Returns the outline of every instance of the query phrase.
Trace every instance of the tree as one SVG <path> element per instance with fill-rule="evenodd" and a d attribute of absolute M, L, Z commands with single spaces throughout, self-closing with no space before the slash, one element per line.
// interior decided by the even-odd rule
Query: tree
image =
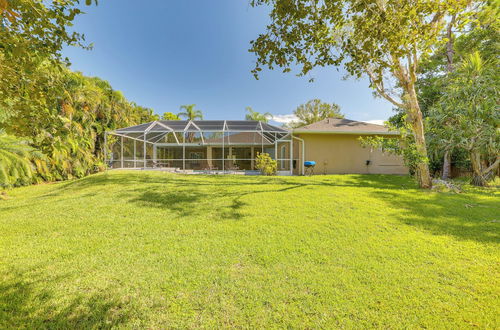
<path fill-rule="evenodd" d="M 121 92 L 112 89 L 109 83 L 96 77 L 87 77 L 80 73 L 71 71 L 65 67 L 48 63 L 37 68 L 31 75 L 33 85 L 42 86 L 45 93 L 31 96 L 25 100 L 20 100 L 21 108 L 10 116 L 8 120 L 0 125 L 9 134 L 21 137 L 29 141 L 29 145 L 46 155 L 49 174 L 41 177 L 46 180 L 62 180 L 86 175 L 101 170 L 105 167 L 104 160 L 104 151 L 107 147 L 104 143 L 104 131 L 112 130 L 154 120 L 152 109 L 145 108 L 127 100 Z"/>
<path fill-rule="evenodd" d="M 162 120 L 180 120 L 180 117 L 177 115 L 171 112 L 165 112 L 161 117 Z"/>
<path fill-rule="evenodd" d="M 47 65 L 47 60 L 53 64 L 67 62 L 67 59 L 62 59 L 61 50 L 66 45 L 75 45 L 88 48 L 84 43 L 83 35 L 69 30 L 75 17 L 83 12 L 77 7 L 79 0 L 55 1 L 25 0 L 12 1 L 8 0 L 0 0 L 0 118 L 0 122 L 5 121 L 13 113 L 23 108 L 22 102 L 45 92 L 44 86 L 31 84 L 38 67 Z M 87 0 L 87 5 L 92 2 Z"/>
<path fill-rule="evenodd" d="M 41 173 L 45 172 L 46 166 L 44 156 L 39 152 L 33 148 L 25 141 L 4 133 L 0 133 L 0 188 L 6 189 L 5 188 L 27 184 L 33 182 L 37 168 Z"/>
<path fill-rule="evenodd" d="M 497 63 L 485 62 L 481 57 L 478 51 L 467 57 L 450 77 L 439 101 L 431 110 L 429 119 L 430 134 L 440 141 L 442 146 L 446 147 L 451 146 L 464 149 L 469 153 L 473 172 L 472 185 L 485 186 L 487 182 L 494 174 L 500 163 L 500 113 L 498 105 L 500 101 L 500 80 L 496 71 Z"/>
<path fill-rule="evenodd" d="M 344 115 L 340 113 L 340 106 L 334 103 L 329 104 L 322 101 L 318 99 L 313 99 L 304 104 L 300 105 L 294 110 L 294 114 L 298 119 L 298 121 L 290 122 L 287 126 L 294 128 L 314 123 L 327 118 L 344 118 Z"/>
<path fill-rule="evenodd" d="M 83 35 L 70 31 L 74 18 L 82 12 L 76 6 L 81 2 L 77 0 L 54 1 L 26 0 L 7 1 L 0 0 L 0 126 L 9 136 L 3 137 L 3 141 L 22 141 L 18 143 L 8 142 L 9 154 L 5 148 L 6 142 L 0 148 L 4 148 L 1 162 L 4 167 L 3 177 L 10 177 L 9 182 L 16 185 L 28 183 L 39 180 L 62 180 L 75 177 L 79 177 L 104 169 L 104 151 L 107 147 L 104 143 L 104 131 L 110 130 L 154 120 L 153 111 L 128 101 L 121 92 L 112 89 L 108 82 L 95 77 L 87 77 L 80 73 L 69 71 L 67 60 L 62 58 L 61 51 L 65 45 L 77 45 L 85 48 Z M 29 175 L 27 163 L 21 161 L 19 157 L 27 158 L 30 151 L 33 175 Z M 25 173 L 14 184 L 15 173 Z M 9 171 L 5 170 L 5 164 L 9 164 Z M 86 0 L 87 5 L 93 1 Z"/>
<path fill-rule="evenodd" d="M 248 113 L 245 116 L 245 120 L 252 120 L 259 121 L 267 123 L 272 116 L 272 114 L 268 112 L 264 113 L 260 113 L 256 111 L 255 111 L 249 106 L 245 108 Z"/>
<path fill-rule="evenodd" d="M 444 31 L 451 16 L 455 15 L 456 20 L 461 22 L 469 2 L 465 0 L 436 0 L 424 1 L 396 0 L 388 1 L 356 0 L 304 1 L 282 0 L 252 0 L 252 6 L 269 5 L 273 8 L 270 14 L 271 22 L 267 27 L 267 31 L 252 42 L 251 52 L 257 54 L 257 62 L 253 73 L 257 78 L 263 64 L 272 69 L 276 66 L 284 68 L 284 72 L 291 71 L 292 66 L 301 65 L 301 74 L 306 75 L 316 66 L 343 65 L 347 72 L 354 77 L 368 76 L 371 86 L 377 94 L 404 110 L 414 136 L 416 149 L 421 155 L 422 161 L 417 165 L 416 175 L 420 188 L 431 188 L 431 181 L 427 159 L 427 155 L 422 114 L 419 104 L 415 86 L 417 81 L 418 66 L 421 58 L 428 56 L 430 52 L 444 41 Z M 396 89 L 389 87 L 395 83 L 400 87 Z"/>
<path fill-rule="evenodd" d="M 431 110 L 440 100 L 449 81 L 449 77 L 454 71 L 457 64 L 476 51 L 480 53 L 482 58 L 486 61 L 494 60 L 498 56 L 500 42 L 498 6 L 492 1 L 478 2 L 471 12 L 472 22 L 467 31 L 457 35 L 453 29 L 457 22 L 456 15 L 452 15 L 444 32 L 445 43 L 436 49 L 430 57 L 422 60 L 419 65 L 418 78 L 416 85 L 419 103 L 424 119 L 430 115 Z M 452 160 L 455 166 L 470 168 L 469 158 L 463 149 L 457 149 L 453 144 L 444 143 L 436 134 L 426 134 L 427 145 L 429 152 L 429 165 L 435 172 L 440 171 L 443 179 L 447 179 L 450 174 Z M 404 109 L 396 108 L 397 114 L 390 119 L 397 126 L 404 126 L 400 119 L 404 117 Z"/>
<path fill-rule="evenodd" d="M 194 120 L 198 119 L 202 120 L 203 119 L 203 115 L 201 110 L 196 110 L 195 108 L 196 104 L 190 104 L 188 105 L 182 105 L 181 104 L 180 109 L 185 111 L 178 113 L 179 118 L 180 117 L 184 117 L 188 120 Z"/>

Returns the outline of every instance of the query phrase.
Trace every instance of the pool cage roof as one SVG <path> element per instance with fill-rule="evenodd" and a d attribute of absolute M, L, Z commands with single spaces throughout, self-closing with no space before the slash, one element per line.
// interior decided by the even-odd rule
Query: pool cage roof
<path fill-rule="evenodd" d="M 155 144 L 165 142 L 167 135 L 172 137 L 168 139 L 174 144 L 190 143 L 185 138 L 186 135 L 192 135 L 197 133 L 199 144 L 225 144 L 251 142 L 255 142 L 268 144 L 272 144 L 289 136 L 290 132 L 288 130 L 259 121 L 246 120 L 159 120 L 155 121 L 107 132 L 109 134 L 129 138 L 143 142 Z"/>

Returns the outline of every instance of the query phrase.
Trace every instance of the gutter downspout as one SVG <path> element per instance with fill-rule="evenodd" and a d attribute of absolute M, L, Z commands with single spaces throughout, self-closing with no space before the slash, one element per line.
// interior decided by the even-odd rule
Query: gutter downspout
<path fill-rule="evenodd" d="M 304 170 L 305 152 L 305 142 L 304 140 L 300 138 L 295 136 L 292 133 L 292 139 L 296 139 L 300 141 L 302 144 L 302 158 L 303 158 L 301 162 L 301 175 L 304 175 Z M 293 159 L 293 154 L 292 157 Z M 300 160 L 300 157 L 299 158 Z"/>

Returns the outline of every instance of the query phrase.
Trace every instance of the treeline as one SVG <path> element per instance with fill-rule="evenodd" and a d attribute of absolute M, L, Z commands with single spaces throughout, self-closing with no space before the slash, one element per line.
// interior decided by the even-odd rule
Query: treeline
<path fill-rule="evenodd" d="M 449 28 L 446 43 L 429 58 L 420 64 L 419 78 L 416 84 L 419 102 L 425 122 L 425 132 L 427 144 L 429 166 L 432 174 L 443 179 L 451 178 L 453 168 L 459 173 L 471 173 L 473 184 L 483 186 L 497 174 L 500 162 L 500 75 L 498 74 L 500 47 L 500 28 L 498 8 L 487 6 L 478 14 L 476 23 L 471 26 L 470 30 L 456 36 Z M 397 113 L 389 121 L 398 128 L 404 130 L 405 116 L 403 109 L 396 109 Z M 407 152 L 410 166 L 415 162 L 415 156 L 408 147 Z M 412 145 L 413 135 L 407 135 L 407 145 Z"/>
<path fill-rule="evenodd" d="M 58 1 L 22 0 L 18 1 L 0 1 L 0 188 L 22 185 L 43 181 L 63 180 L 80 177 L 104 169 L 104 131 L 149 121 L 156 119 L 151 109 L 145 108 L 127 100 L 122 93 L 113 89 L 108 82 L 98 78 L 85 76 L 68 68 L 68 61 L 61 56 L 61 50 L 64 45 L 86 46 L 83 36 L 69 30 L 75 17 L 82 13 L 78 0 Z"/>
<path fill-rule="evenodd" d="M 30 82 L 40 87 L 37 99 L 30 98 L 30 102 L 19 102 L 6 121 L 0 125 L 6 134 L 25 140 L 29 146 L 40 153 L 32 152 L 32 160 L 35 167 L 33 172 L 18 173 L 15 168 L 10 174 L 7 166 L 3 166 L 0 176 L 3 185 L 20 185 L 43 180 L 48 181 L 69 179 L 84 176 L 104 169 L 104 131 L 111 130 L 157 119 L 151 109 L 145 108 L 127 100 L 122 93 L 113 89 L 108 82 L 95 77 L 87 77 L 80 73 L 51 65 L 46 65 L 38 71 L 37 80 Z"/>
<path fill-rule="evenodd" d="M 280 0 L 256 0 L 251 2 L 251 6 L 264 6 L 269 9 L 270 22 L 265 31 L 252 41 L 250 51 L 257 57 L 253 73 L 257 79 L 263 68 L 274 69 L 278 68 L 284 72 L 299 70 L 299 75 L 307 76 L 313 69 L 328 66 L 342 67 L 347 75 L 356 78 L 367 77 L 374 93 L 390 102 L 399 109 L 399 128 L 406 140 L 399 150 L 410 163 L 420 188 L 430 189 L 433 185 L 430 164 L 434 152 L 440 149 L 449 155 L 460 152 L 468 154 L 473 174 L 472 184 L 484 185 L 492 178 L 500 163 L 498 119 L 498 75 L 498 42 L 500 13 L 498 0 L 474 1 L 453 1 L 447 0 L 425 1 L 378 1 L 358 0 L 328 1 L 302 0 L 300 6 L 284 6 Z M 379 138 L 374 143 L 383 144 Z M 392 144 L 389 148 L 399 147 Z"/>

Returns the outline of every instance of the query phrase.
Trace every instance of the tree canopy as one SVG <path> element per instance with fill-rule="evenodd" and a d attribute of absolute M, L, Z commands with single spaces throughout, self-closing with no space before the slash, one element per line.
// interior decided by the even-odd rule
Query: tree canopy
<path fill-rule="evenodd" d="M 329 103 L 323 102 L 318 99 L 313 99 L 304 104 L 300 105 L 295 109 L 293 113 L 299 119 L 290 123 L 286 126 L 293 128 L 303 126 L 314 123 L 327 118 L 344 118 L 344 115 L 340 113 L 340 106 L 334 103 Z"/>
<path fill-rule="evenodd" d="M 24 108 L 25 104 L 39 101 L 38 95 L 45 94 L 44 85 L 34 84 L 32 82 L 40 66 L 58 65 L 69 60 L 62 58 L 61 51 L 65 45 L 73 45 L 88 48 L 84 40 L 84 35 L 71 30 L 72 23 L 75 17 L 83 13 L 78 7 L 80 0 L 55 1 L 27 0 L 18 0 L 14 1 L 0 0 L 0 115 L 0 122 L 6 120 L 11 114 Z M 86 1 L 88 5 L 92 1 Z"/>
<path fill-rule="evenodd" d="M 8 133 L 28 140 L 31 146 L 41 151 L 47 158 L 50 174 L 46 180 L 59 180 L 83 176 L 104 168 L 104 132 L 106 131 L 154 120 L 153 111 L 126 100 L 122 93 L 113 89 L 108 82 L 95 77 L 87 77 L 80 73 L 71 71 L 63 67 L 48 64 L 40 67 L 32 76 L 36 84 L 44 87 L 44 94 L 30 97 L 37 102 L 27 102 L 0 125 Z"/>
<path fill-rule="evenodd" d="M 476 6 L 472 16 L 473 19 L 469 29 L 463 33 L 458 33 L 454 30 L 453 21 L 449 21 L 446 33 L 446 43 L 437 48 L 430 57 L 422 60 L 419 66 L 416 88 L 420 107 L 424 117 L 435 122 L 434 118 L 429 118 L 440 113 L 435 111 L 435 107 L 444 99 L 448 84 L 452 81 L 455 69 L 461 67 L 476 51 L 484 63 L 491 63 L 487 66 L 494 66 L 493 62 L 498 61 L 498 55 L 500 51 L 500 31 L 499 8 L 495 1 L 487 1 Z M 445 130 L 437 130 L 430 126 L 426 133 L 428 139 L 429 157 L 429 163 L 434 172 L 441 171 L 442 179 L 447 179 L 451 172 L 452 166 L 462 169 L 470 169 L 470 153 L 466 152 L 463 148 L 440 135 Z M 404 109 L 396 108 L 396 115 L 389 120 L 397 126 L 405 126 L 401 119 L 404 115 Z M 447 126 L 442 120 L 440 125 Z M 491 84 L 496 82 L 492 79 Z M 454 117 L 450 115 L 450 120 Z"/>
<path fill-rule="evenodd" d="M 0 128 L 10 135 L 2 135 L 0 146 L 0 161 L 3 173 L 0 186 L 17 185 L 39 180 L 56 180 L 82 176 L 103 167 L 103 134 L 104 130 L 141 122 L 152 117 L 152 111 L 127 101 L 120 92 L 114 91 L 108 83 L 97 78 L 86 77 L 79 73 L 72 72 L 67 68 L 68 60 L 62 57 L 61 51 L 65 45 L 88 48 L 83 35 L 72 30 L 73 20 L 83 12 L 79 7 L 81 2 L 77 0 L 55 1 L 27 0 L 0 1 Z M 97 2 L 86 0 L 87 5 Z M 31 161 L 31 166 L 27 167 L 27 161 Z"/>
<path fill-rule="evenodd" d="M 500 101 L 500 81 L 497 72 L 497 65 L 483 60 L 478 51 L 467 57 L 460 65 L 453 74 L 448 77 L 446 86 L 443 90 L 442 95 L 430 111 L 428 119 L 430 130 L 429 134 L 435 138 L 440 146 L 444 148 L 448 145 L 464 149 L 469 153 L 473 172 L 472 184 L 483 186 L 495 171 L 500 163 L 500 111 L 499 107 Z"/>
<path fill-rule="evenodd" d="M 416 171 L 420 187 L 431 188 L 430 174 L 427 163 L 427 154 L 422 117 L 415 88 L 418 66 L 421 59 L 427 56 L 439 45 L 445 41 L 443 35 L 450 17 L 454 16 L 459 29 L 458 22 L 462 23 L 470 1 L 464 0 L 442 0 L 420 1 L 401 0 L 387 1 L 355 0 L 304 1 L 282 0 L 252 0 L 252 6 L 266 5 L 271 7 L 270 17 L 271 21 L 265 32 L 252 42 L 250 51 L 256 53 L 257 61 L 253 72 L 256 78 L 264 65 L 271 69 L 277 66 L 287 72 L 298 66 L 302 75 L 306 75 L 315 67 L 343 65 L 346 71 L 354 77 L 368 76 L 371 86 L 379 96 L 383 97 L 405 111 L 407 119 L 415 137 L 415 144 L 422 160 Z"/>
<path fill-rule="evenodd" d="M 180 117 L 178 115 L 171 112 L 165 112 L 161 117 L 162 120 L 180 120 Z"/>
<path fill-rule="evenodd" d="M 264 113 L 262 113 L 255 111 L 249 106 L 244 109 L 248 112 L 247 113 L 245 116 L 245 120 L 254 120 L 264 122 L 268 123 L 267 122 L 272 118 L 272 114 L 268 112 Z"/>

